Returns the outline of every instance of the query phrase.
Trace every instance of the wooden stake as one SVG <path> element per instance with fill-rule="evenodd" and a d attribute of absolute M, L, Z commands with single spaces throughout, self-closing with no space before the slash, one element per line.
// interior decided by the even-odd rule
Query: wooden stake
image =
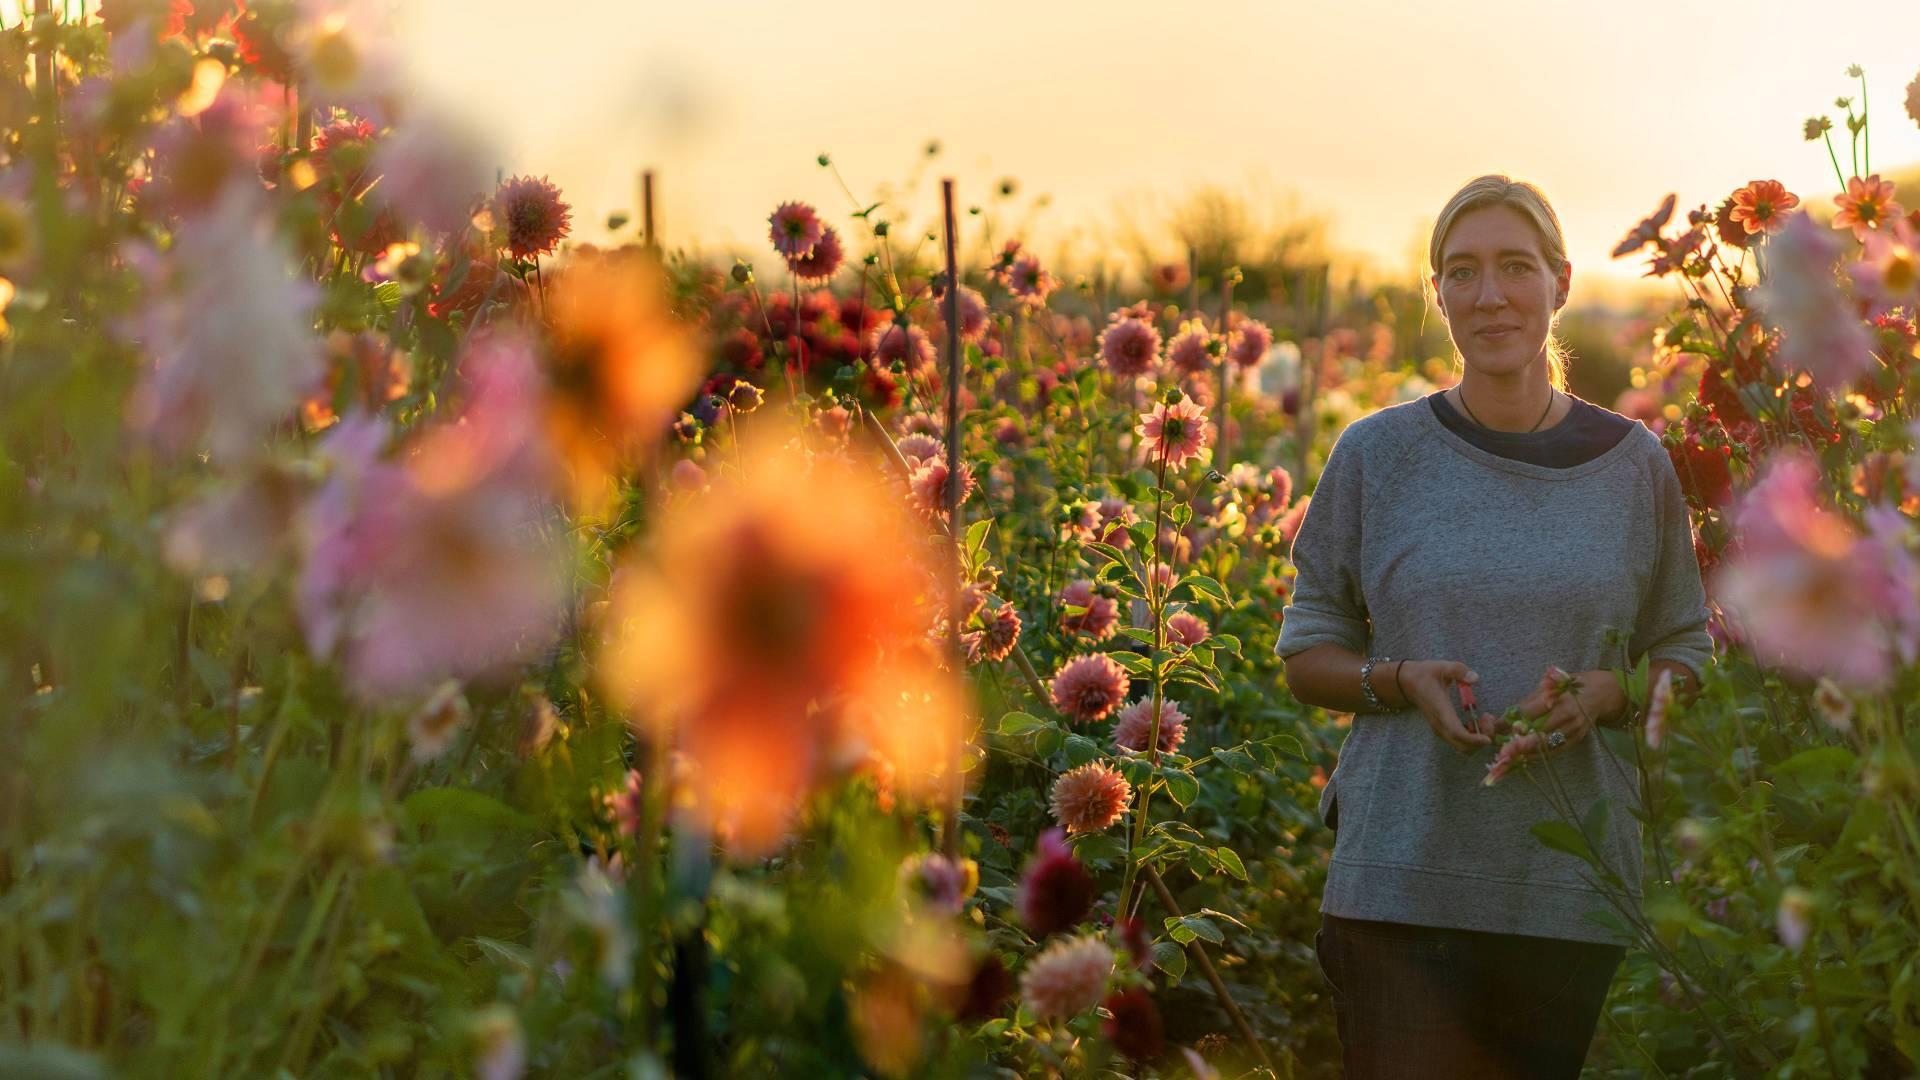
<path fill-rule="evenodd" d="M 964 567 L 964 536 L 959 509 L 960 491 L 960 392 L 964 375 L 964 355 L 960 338 L 959 293 L 954 182 L 950 177 L 941 181 L 945 234 L 946 290 L 944 312 L 946 323 L 947 370 L 945 440 L 947 475 L 943 501 L 953 543 L 955 575 Z M 960 771 L 961 757 L 957 747 L 950 763 L 950 799 L 942 826 L 942 851 L 951 859 L 957 852 L 961 783 Z M 964 654 L 960 644 L 961 625 L 954 619 L 951 628 L 951 649 L 956 671 L 964 671 Z M 949 586 L 957 590 L 960 583 L 955 579 Z"/>
<path fill-rule="evenodd" d="M 651 249 L 657 248 L 654 208 L 654 172 L 649 169 L 642 172 L 642 233 L 644 246 Z"/>
<path fill-rule="evenodd" d="M 1229 340 L 1235 270 L 1223 271 L 1221 286 L 1221 306 L 1219 332 L 1222 348 L 1218 372 L 1216 414 L 1216 433 L 1217 451 L 1213 467 L 1224 474 L 1231 466 L 1227 425 L 1229 413 L 1230 370 L 1231 360 L 1226 350 Z"/>

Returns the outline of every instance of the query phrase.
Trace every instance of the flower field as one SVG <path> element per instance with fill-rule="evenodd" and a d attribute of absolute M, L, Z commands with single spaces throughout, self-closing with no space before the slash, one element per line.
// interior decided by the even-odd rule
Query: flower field
<path fill-rule="evenodd" d="M 0 1076 L 1338 1076 L 1341 1049 L 1313 942 L 1332 837 L 1316 806 L 1351 720 L 1294 701 L 1275 650 L 1296 536 L 1330 447 L 1350 420 L 1451 383 L 1452 347 L 1415 287 L 1347 281 L 1322 262 L 1168 260 L 1096 280 L 1007 235 L 1007 223 L 963 202 L 930 222 L 862 197 L 826 154 L 845 206 L 771 205 L 757 253 L 729 263 L 662 246 L 647 219 L 615 222 L 617 245 L 574 240 L 581 209 L 543 175 L 498 176 L 457 128 L 399 90 L 387 45 L 309 2 L 114 0 L 77 22 L 46 14 L 0 30 Z M 1761 179 L 1692 209 L 1655 191 L 1615 252 L 1671 288 L 1637 325 L 1605 404 L 1659 433 L 1687 492 L 1718 657 L 1687 705 L 1642 667 L 1622 674 L 1640 723 L 1603 735 L 1639 772 L 1640 805 L 1555 805 L 1532 830 L 1544 853 L 1583 863 L 1616 902 L 1593 917 L 1633 939 L 1588 1063 L 1601 1076 L 1912 1076 L 1920 1061 L 1920 231 L 1920 193 L 1873 169 L 1864 94 L 1839 120 L 1782 121 L 1782 153 L 1830 154 L 1833 189 L 1795 192 Z M 1510 720 L 1485 756 L 1489 783 L 1550 785 L 1536 734 Z M 1643 822 L 1646 893 L 1633 897 L 1597 842 L 1610 814 Z M 1920 125 L 1920 76 L 1903 102 L 1876 104 L 1873 126 Z"/>

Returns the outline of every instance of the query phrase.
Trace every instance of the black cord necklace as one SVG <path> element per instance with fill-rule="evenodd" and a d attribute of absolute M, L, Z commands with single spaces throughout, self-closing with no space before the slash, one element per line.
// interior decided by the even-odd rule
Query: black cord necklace
<path fill-rule="evenodd" d="M 1459 384 L 1455 389 L 1461 404 L 1466 410 L 1468 415 L 1476 425 L 1490 430 L 1494 430 L 1478 420 L 1464 396 L 1464 384 Z M 1527 433 L 1532 433 L 1537 431 L 1546 418 L 1556 400 L 1557 395 L 1555 389 L 1550 387 L 1549 401 L 1547 407 L 1533 426 Z"/>

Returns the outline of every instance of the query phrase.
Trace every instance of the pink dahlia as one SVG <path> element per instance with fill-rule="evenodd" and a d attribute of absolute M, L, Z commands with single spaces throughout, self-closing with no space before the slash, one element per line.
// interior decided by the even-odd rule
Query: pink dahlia
<path fill-rule="evenodd" d="M 1093 654 L 1074 659 L 1063 665 L 1053 678 L 1050 687 L 1054 705 L 1074 722 L 1082 723 L 1102 720 L 1124 701 L 1130 684 L 1126 670 L 1110 656 L 1105 654 Z"/>
<path fill-rule="evenodd" d="M 1103 542 L 1124 549 L 1130 546 L 1131 536 L 1126 527 L 1139 521 L 1138 516 L 1130 502 L 1119 496 L 1102 497 L 1099 504 L 1103 535 L 1098 538 Z"/>
<path fill-rule="evenodd" d="M 1894 200 L 1895 186 L 1894 181 L 1882 180 L 1877 173 L 1863 178 L 1856 176 L 1848 178 L 1845 192 L 1834 199 L 1839 209 L 1831 223 L 1834 229 L 1851 228 L 1858 240 L 1865 240 L 1870 232 L 1886 227 L 1889 221 L 1899 218 L 1904 212 L 1904 208 Z"/>
<path fill-rule="evenodd" d="M 631 838 L 637 836 L 640 830 L 642 810 L 644 804 L 641 774 L 636 770 L 628 769 L 621 790 L 604 795 L 602 801 L 621 836 Z"/>
<path fill-rule="evenodd" d="M 825 227 L 812 207 L 799 201 L 780 204 L 770 216 L 770 239 L 776 251 L 784 257 L 790 259 L 806 257 L 823 237 Z"/>
<path fill-rule="evenodd" d="M 1175 369 L 1185 374 L 1199 374 L 1210 370 L 1213 361 L 1212 346 L 1214 339 L 1201 321 L 1196 319 L 1183 322 L 1178 332 L 1167 347 L 1168 362 Z"/>
<path fill-rule="evenodd" d="M 1645 739 L 1649 747 L 1656 748 L 1661 746 L 1665 737 L 1669 712 L 1673 698 L 1671 670 L 1662 669 L 1650 691 L 1644 726 Z"/>
<path fill-rule="evenodd" d="M 1131 377 L 1148 373 L 1158 356 L 1161 340 L 1158 331 L 1143 319 L 1129 317 L 1116 321 L 1104 331 L 1100 340 L 1100 358 L 1114 374 L 1124 377 Z"/>
<path fill-rule="evenodd" d="M 1008 272 L 1008 290 L 1025 305 L 1036 307 L 1044 305 L 1049 295 L 1058 285 L 1058 281 L 1042 267 L 1037 257 L 1030 254 L 1022 254 L 1014 260 Z"/>
<path fill-rule="evenodd" d="M 982 629 L 969 631 L 961 636 L 966 647 L 969 663 L 998 662 L 1007 658 L 1017 643 L 1021 629 L 1021 621 L 1018 613 L 1012 604 L 1004 604 L 994 612 L 984 617 Z"/>
<path fill-rule="evenodd" d="M 946 487 L 948 480 L 948 467 L 944 460 L 928 460 L 917 469 L 911 479 L 911 505 L 927 521 L 944 520 L 946 513 Z M 964 503 L 976 485 L 969 465 L 963 461 L 960 465 L 958 503 Z"/>
<path fill-rule="evenodd" d="M 1022 922 L 1036 939 L 1072 928 L 1090 913 L 1094 897 L 1094 883 L 1090 874 L 1074 855 L 1066 842 L 1063 830 L 1055 828 L 1042 833 L 1034 856 L 1023 871 L 1018 902 Z"/>
<path fill-rule="evenodd" d="M 1206 622 L 1198 616 L 1186 611 L 1182 611 L 1170 616 L 1167 621 L 1167 627 L 1172 641 L 1191 647 L 1199 644 L 1208 637 L 1210 628 Z"/>
<path fill-rule="evenodd" d="M 1115 725 L 1113 736 L 1116 747 L 1143 752 L 1148 746 L 1152 724 L 1151 697 L 1136 701 L 1120 713 Z M 1174 702 L 1165 699 L 1161 702 L 1158 747 L 1162 753 L 1175 752 L 1184 740 L 1187 717 Z"/>
<path fill-rule="evenodd" d="M 989 308 L 983 296 L 971 287 L 960 286 L 957 302 L 958 306 L 959 336 L 964 343 L 978 343 L 984 338 L 988 330 Z M 947 310 L 944 289 L 936 291 L 936 309 L 944 321 Z"/>
<path fill-rule="evenodd" d="M 1091 580 L 1081 579 L 1068 584 L 1061 592 L 1058 599 L 1063 606 L 1081 608 L 1081 613 L 1069 612 L 1062 617 L 1063 632 L 1088 636 L 1097 641 L 1109 638 L 1116 632 L 1118 621 L 1118 604 L 1113 598 L 1096 593 Z"/>
<path fill-rule="evenodd" d="M 882 367 L 898 361 L 910 372 L 935 366 L 937 357 L 933 344 L 921 328 L 907 323 L 890 322 L 875 328 L 869 336 L 868 346 L 876 362 Z"/>
<path fill-rule="evenodd" d="M 1104 943 L 1093 937 L 1082 937 L 1054 943 L 1031 961 L 1021 979 L 1022 996 L 1030 1010 L 1041 1019 L 1066 1019 L 1091 1009 L 1100 1001 L 1114 967 L 1114 954 Z"/>
<path fill-rule="evenodd" d="M 917 465 L 928 460 L 938 459 L 944 455 L 944 449 L 940 440 L 930 435 L 917 432 L 905 436 L 896 443 L 897 448 L 910 465 Z"/>
<path fill-rule="evenodd" d="M 1152 411 L 1142 414 L 1135 430 L 1142 440 L 1142 448 L 1150 460 L 1164 454 L 1168 467 L 1177 468 L 1199 455 L 1210 444 L 1212 432 L 1203 409 L 1190 399 L 1184 398 L 1175 404 L 1157 403 Z"/>
<path fill-rule="evenodd" d="M 570 205 L 561 199 L 560 189 L 544 177 L 517 176 L 504 181 L 494 194 L 492 207 L 496 227 L 504 230 L 507 250 L 516 258 L 528 258 L 551 253 L 570 232 Z"/>
<path fill-rule="evenodd" d="M 844 258 L 844 250 L 836 229 L 830 226 L 825 226 L 813 247 L 803 255 L 786 257 L 790 269 L 803 284 L 824 284 L 837 272 Z"/>
<path fill-rule="evenodd" d="M 1061 540 L 1083 543 L 1097 539 L 1102 520 L 1098 504 L 1091 501 L 1081 501 L 1070 505 L 1065 512 L 1061 528 Z"/>
<path fill-rule="evenodd" d="M 1061 775 L 1053 785 L 1050 802 L 1054 817 L 1072 835 L 1102 831 L 1114 824 L 1124 813 L 1131 798 L 1132 788 L 1122 775 L 1104 762 L 1092 761 Z"/>
<path fill-rule="evenodd" d="M 1273 343 L 1272 330 L 1262 322 L 1254 319 L 1245 319 L 1237 326 L 1230 337 L 1227 347 L 1227 355 L 1234 364 L 1242 368 L 1251 368 L 1259 365 L 1265 358 Z"/>

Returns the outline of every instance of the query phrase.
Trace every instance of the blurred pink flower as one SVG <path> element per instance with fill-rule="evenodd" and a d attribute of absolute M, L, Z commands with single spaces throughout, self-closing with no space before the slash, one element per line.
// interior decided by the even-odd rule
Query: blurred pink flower
<path fill-rule="evenodd" d="M 1084 608 L 1080 614 L 1069 612 L 1063 615 L 1061 623 L 1063 631 L 1069 634 L 1085 635 L 1097 641 L 1113 637 L 1118 625 L 1118 605 L 1114 599 L 1096 593 L 1091 580 L 1081 579 L 1070 583 L 1062 589 L 1057 600 L 1064 606 Z"/>
<path fill-rule="evenodd" d="M 822 237 L 824 228 L 813 208 L 807 204 L 795 201 L 780 204 L 769 217 L 770 225 L 769 237 L 776 252 L 788 259 L 800 258 L 809 254 Z"/>
<path fill-rule="evenodd" d="M 1649 747 L 1656 748 L 1661 746 L 1665 737 L 1669 710 L 1672 703 L 1672 673 L 1670 669 L 1662 669 L 1650 690 L 1644 726 L 1646 741 Z"/>
<path fill-rule="evenodd" d="M 230 186 L 257 193 L 264 186 L 258 171 L 258 147 L 267 140 L 277 119 L 269 93 L 245 82 L 229 81 L 221 86 L 213 103 L 195 116 L 174 116 L 156 128 L 153 138 L 154 158 L 147 166 L 147 181 L 139 190 L 140 205 L 178 216 L 208 210 L 223 202 Z"/>
<path fill-rule="evenodd" d="M 1837 391 L 1872 366 L 1871 344 L 1850 303 L 1834 281 L 1833 268 L 1839 253 L 1837 246 L 1805 213 L 1795 213 L 1769 243 L 1768 276 L 1756 289 L 1755 299 L 1768 319 L 1779 326 L 1783 334 L 1776 361 L 1784 368 L 1806 370 L 1825 391 Z"/>
<path fill-rule="evenodd" d="M 298 614 L 312 652 L 339 661 L 353 694 L 365 700 L 418 692 L 444 679 L 484 677 L 539 654 L 555 637 L 564 590 L 561 556 L 548 535 L 554 462 L 540 434 L 538 382 L 529 344 L 519 338 L 488 337 L 469 342 L 460 366 L 469 390 L 462 417 L 424 429 L 396 461 L 382 458 L 387 429 L 378 421 L 350 416 L 334 429 L 322 446 L 332 473 L 306 511 L 306 557 L 295 589 Z"/>
<path fill-rule="evenodd" d="M 503 232 L 505 248 L 516 258 L 528 258 L 552 253 L 571 230 L 570 205 L 562 199 L 560 190 L 545 177 L 517 176 L 504 181 L 494 194 L 491 205 L 495 227 Z"/>
<path fill-rule="evenodd" d="M 257 454 L 271 428 L 291 415 L 307 387 L 324 373 L 320 342 L 311 325 L 318 292 L 312 283 L 293 274 L 289 257 L 277 240 L 258 192 L 234 187 L 212 209 L 183 221 L 163 262 L 154 264 L 148 303 L 136 328 L 149 365 L 129 401 L 129 423 L 169 452 L 178 453 L 204 445 L 217 459 L 241 459 Z"/>
<path fill-rule="evenodd" d="M 670 474 L 674 486 L 682 490 L 694 491 L 704 488 L 707 484 L 707 473 L 699 464 L 691 460 L 683 458 L 675 462 Z"/>
<path fill-rule="evenodd" d="M 1139 521 L 1138 516 L 1128 500 L 1118 496 L 1107 496 L 1099 500 L 1101 541 L 1122 549 L 1128 548 L 1131 543 L 1131 536 L 1126 527 Z"/>
<path fill-rule="evenodd" d="M 1021 978 L 1022 996 L 1029 1009 L 1039 1018 L 1055 1020 L 1071 1018 L 1092 1008 L 1101 1000 L 1114 967 L 1114 953 L 1102 942 L 1090 936 L 1055 943 L 1031 960 Z"/>
<path fill-rule="evenodd" d="M 1852 698 L 1829 678 L 1824 677 L 1818 680 L 1812 699 L 1815 712 L 1830 727 L 1840 731 L 1851 731 L 1855 708 Z"/>
<path fill-rule="evenodd" d="M 1210 629 L 1204 619 L 1187 611 L 1181 611 L 1170 616 L 1167 621 L 1167 628 L 1172 642 L 1189 646 L 1198 645 L 1208 637 Z"/>
<path fill-rule="evenodd" d="M 1214 338 L 1201 321 L 1195 318 L 1182 323 L 1177 334 L 1167 345 L 1167 358 L 1170 365 L 1179 372 L 1190 375 L 1203 373 L 1211 369 L 1214 360 L 1210 350 Z"/>
<path fill-rule="evenodd" d="M 921 328 L 904 322 L 889 322 L 876 327 L 870 334 L 868 344 L 876 363 L 883 367 L 899 360 L 909 372 L 934 367 L 937 358 L 933 344 Z"/>
<path fill-rule="evenodd" d="M 1135 751 L 1143 751 L 1147 748 L 1151 731 L 1151 698 L 1147 697 L 1133 703 L 1119 713 L 1113 735 L 1115 746 Z M 1161 723 L 1158 745 L 1161 752 L 1176 752 L 1184 739 L 1187 718 L 1174 702 L 1162 699 L 1160 709 Z"/>
<path fill-rule="evenodd" d="M 1227 355 L 1234 364 L 1243 368 L 1252 368 L 1263 362 L 1273 343 L 1272 330 L 1260 320 L 1246 319 L 1235 328 L 1229 339 L 1227 347 Z"/>
<path fill-rule="evenodd" d="M 978 343 L 984 338 L 989 328 L 989 308 L 984 298 L 978 291 L 962 285 L 958 293 L 959 326 L 961 340 L 966 343 Z M 945 306 L 943 302 L 938 306 L 944 318 Z"/>
<path fill-rule="evenodd" d="M 449 679 L 442 683 L 427 700 L 411 713 L 406 724 L 411 758 L 418 763 L 437 758 L 449 749 L 456 735 L 471 722 L 471 712 L 457 680 Z"/>
<path fill-rule="evenodd" d="M 964 632 L 961 639 L 966 648 L 969 663 L 998 662 L 1007 659 L 1018 641 L 1022 626 L 1019 614 L 1012 604 L 1001 604 L 996 610 L 985 616 L 983 629 Z"/>
<path fill-rule="evenodd" d="M 837 231 L 832 226 L 824 226 L 818 239 L 807 253 L 797 256 L 788 256 L 786 260 L 789 268 L 800 282 L 811 285 L 824 284 L 837 272 L 844 258 L 844 250 Z"/>
<path fill-rule="evenodd" d="M 1150 462 L 1164 454 L 1168 468 L 1177 468 L 1201 454 L 1211 441 L 1212 431 L 1204 410 L 1190 398 L 1185 398 L 1172 406 L 1160 401 L 1150 412 L 1141 415 L 1135 431 L 1141 438 L 1141 448 Z"/>
<path fill-rule="evenodd" d="M 1101 361 L 1115 374 L 1124 377 L 1138 376 L 1149 371 L 1158 357 L 1161 340 L 1158 331 L 1144 320 L 1130 317 L 1113 322 L 1103 333 L 1100 340 Z"/>
<path fill-rule="evenodd" d="M 371 171 L 380 176 L 380 181 L 370 194 L 404 219 L 440 236 L 466 229 L 491 179 L 485 163 L 489 155 L 461 126 L 449 119 L 415 110 L 374 147 Z"/>
<path fill-rule="evenodd" d="M 1018 904 L 1022 923 L 1036 939 L 1071 928 L 1088 915 L 1094 898 L 1094 882 L 1086 869 L 1072 853 L 1062 829 L 1052 828 L 1041 834 L 1034 855 L 1022 873 Z"/>
<path fill-rule="evenodd" d="M 1920 574 L 1905 544 L 1912 524 L 1897 511 L 1883 505 L 1868 511 L 1865 536 L 1843 516 L 1821 503 L 1819 466 L 1806 455 L 1792 451 L 1775 457 L 1757 483 L 1742 497 L 1733 514 L 1735 545 L 1714 575 L 1714 593 L 1761 659 L 1812 676 L 1828 675 L 1844 686 L 1867 690 L 1882 687 L 1900 663 L 1911 663 L 1920 647 Z"/>
<path fill-rule="evenodd" d="M 1106 717 L 1125 700 L 1129 684 L 1129 678 L 1125 669 L 1108 654 L 1096 653 L 1071 660 L 1062 665 L 1052 679 L 1050 689 L 1054 705 L 1073 722 L 1082 723 L 1097 721 Z"/>
<path fill-rule="evenodd" d="M 623 779 L 623 785 L 619 790 L 603 796 L 602 801 L 612 819 L 618 833 L 622 836 L 630 838 L 637 836 L 640 828 L 643 805 L 643 787 L 641 774 L 636 770 L 628 769 Z"/>
<path fill-rule="evenodd" d="M 1101 761 L 1090 761 L 1059 776 L 1052 787 L 1050 803 L 1054 818 L 1072 835 L 1102 831 L 1112 825 L 1124 814 L 1132 794 L 1131 786 L 1120 773 Z"/>
<path fill-rule="evenodd" d="M 903 884 L 909 891 L 924 898 L 933 909 L 948 914 L 959 914 L 978 883 L 978 867 L 970 860 L 956 860 L 935 851 L 904 861 L 899 869 Z"/>
<path fill-rule="evenodd" d="M 1905 307 L 1911 312 L 1916 293 L 1920 293 L 1920 233 L 1904 218 L 1899 218 L 1886 228 L 1874 231 L 1864 239 L 1861 259 L 1848 268 L 1859 290 L 1872 303 L 1875 314 L 1884 314 L 1890 308 Z"/>

